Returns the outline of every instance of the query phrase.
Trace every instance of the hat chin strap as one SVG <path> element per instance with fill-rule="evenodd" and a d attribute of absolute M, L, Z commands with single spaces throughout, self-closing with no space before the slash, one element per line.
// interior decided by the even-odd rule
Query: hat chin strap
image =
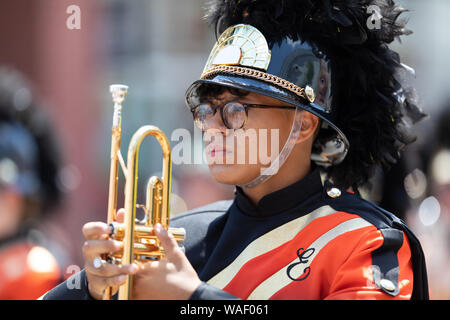
<path fill-rule="evenodd" d="M 300 134 L 302 125 L 303 115 L 302 108 L 296 107 L 294 118 L 291 129 L 290 134 L 286 142 L 281 151 L 273 161 L 272 161 L 270 166 L 265 168 L 261 168 L 261 172 L 259 176 L 247 183 L 238 186 L 242 188 L 252 188 L 256 186 L 261 184 L 277 173 L 279 169 L 284 164 L 291 152 Z"/>

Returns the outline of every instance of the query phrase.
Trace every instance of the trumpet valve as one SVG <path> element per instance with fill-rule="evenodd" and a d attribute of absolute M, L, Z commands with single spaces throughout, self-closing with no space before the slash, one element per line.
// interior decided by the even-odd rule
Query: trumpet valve
<path fill-rule="evenodd" d="M 158 260 L 164 256 L 164 250 L 154 232 L 153 226 L 148 226 L 139 224 L 135 224 L 134 229 L 135 237 L 133 247 L 133 253 L 135 261 Z M 117 241 L 124 241 L 125 229 L 123 224 L 116 222 L 110 223 L 111 232 L 109 237 Z M 182 250 L 184 251 L 185 229 L 183 228 L 175 228 L 171 227 L 168 231 L 175 239 Z M 109 255 L 111 256 L 113 263 L 121 263 L 122 252 L 116 252 Z"/>

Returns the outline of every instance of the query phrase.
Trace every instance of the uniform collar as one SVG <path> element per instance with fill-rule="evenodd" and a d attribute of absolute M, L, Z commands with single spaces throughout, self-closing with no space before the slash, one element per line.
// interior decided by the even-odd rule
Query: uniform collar
<path fill-rule="evenodd" d="M 244 214 L 251 216 L 265 217 L 274 215 L 298 206 L 312 195 L 322 190 L 322 185 L 319 168 L 314 168 L 310 173 L 300 180 L 284 188 L 266 195 L 255 205 L 253 204 L 240 187 L 236 187 L 236 192 L 235 201 L 239 209 L 243 211 Z"/>

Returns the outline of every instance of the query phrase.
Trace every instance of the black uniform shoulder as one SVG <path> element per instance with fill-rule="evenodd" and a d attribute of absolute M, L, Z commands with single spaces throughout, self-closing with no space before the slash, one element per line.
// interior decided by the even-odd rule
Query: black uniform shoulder
<path fill-rule="evenodd" d="M 336 210 L 358 215 L 379 229 L 393 228 L 402 229 L 406 225 L 403 221 L 392 213 L 384 209 L 369 201 L 362 198 L 359 195 L 337 188 L 327 181 L 325 181 L 322 197 L 323 201 Z"/>
<path fill-rule="evenodd" d="M 397 252 L 403 243 L 403 235 L 406 235 L 411 249 L 411 257 L 413 265 L 414 279 L 414 286 L 412 299 L 429 299 L 427 276 L 424 254 L 420 242 L 405 222 L 390 212 L 382 208 L 371 202 L 366 200 L 355 194 L 338 188 L 326 181 L 322 195 L 322 199 L 335 210 L 355 214 L 359 216 L 373 225 L 382 233 L 384 240 L 383 245 L 378 249 L 372 253 L 373 264 L 378 266 L 382 274 L 386 275 L 389 274 L 392 279 L 388 279 L 395 285 L 395 290 L 386 290 L 380 285 L 381 289 L 387 293 L 395 296 L 399 291 L 397 279 L 398 273 L 393 271 L 398 270 Z M 379 276 L 375 281 L 376 282 L 383 280 Z"/>
<path fill-rule="evenodd" d="M 202 225 L 208 225 L 212 221 L 225 214 L 231 205 L 233 201 L 231 200 L 222 200 L 200 207 L 193 209 L 178 215 L 171 220 L 171 226 L 178 227 L 184 227 L 187 225 L 195 224 L 198 228 Z"/>
<path fill-rule="evenodd" d="M 211 254 L 222 232 L 227 219 L 227 212 L 234 201 L 220 201 L 194 209 L 179 215 L 173 218 L 170 223 L 171 227 L 181 227 L 185 229 L 186 233 L 186 237 L 184 244 L 186 255 L 194 268 L 198 273 L 203 268 L 207 260 L 206 258 Z"/>

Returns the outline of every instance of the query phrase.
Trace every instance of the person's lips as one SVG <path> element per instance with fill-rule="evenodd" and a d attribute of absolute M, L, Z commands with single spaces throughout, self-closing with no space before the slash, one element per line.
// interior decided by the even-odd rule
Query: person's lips
<path fill-rule="evenodd" d="M 223 155 L 227 153 L 229 153 L 228 152 L 224 146 L 220 146 L 212 144 L 211 144 L 206 147 L 206 151 L 209 156 L 212 157 Z"/>

